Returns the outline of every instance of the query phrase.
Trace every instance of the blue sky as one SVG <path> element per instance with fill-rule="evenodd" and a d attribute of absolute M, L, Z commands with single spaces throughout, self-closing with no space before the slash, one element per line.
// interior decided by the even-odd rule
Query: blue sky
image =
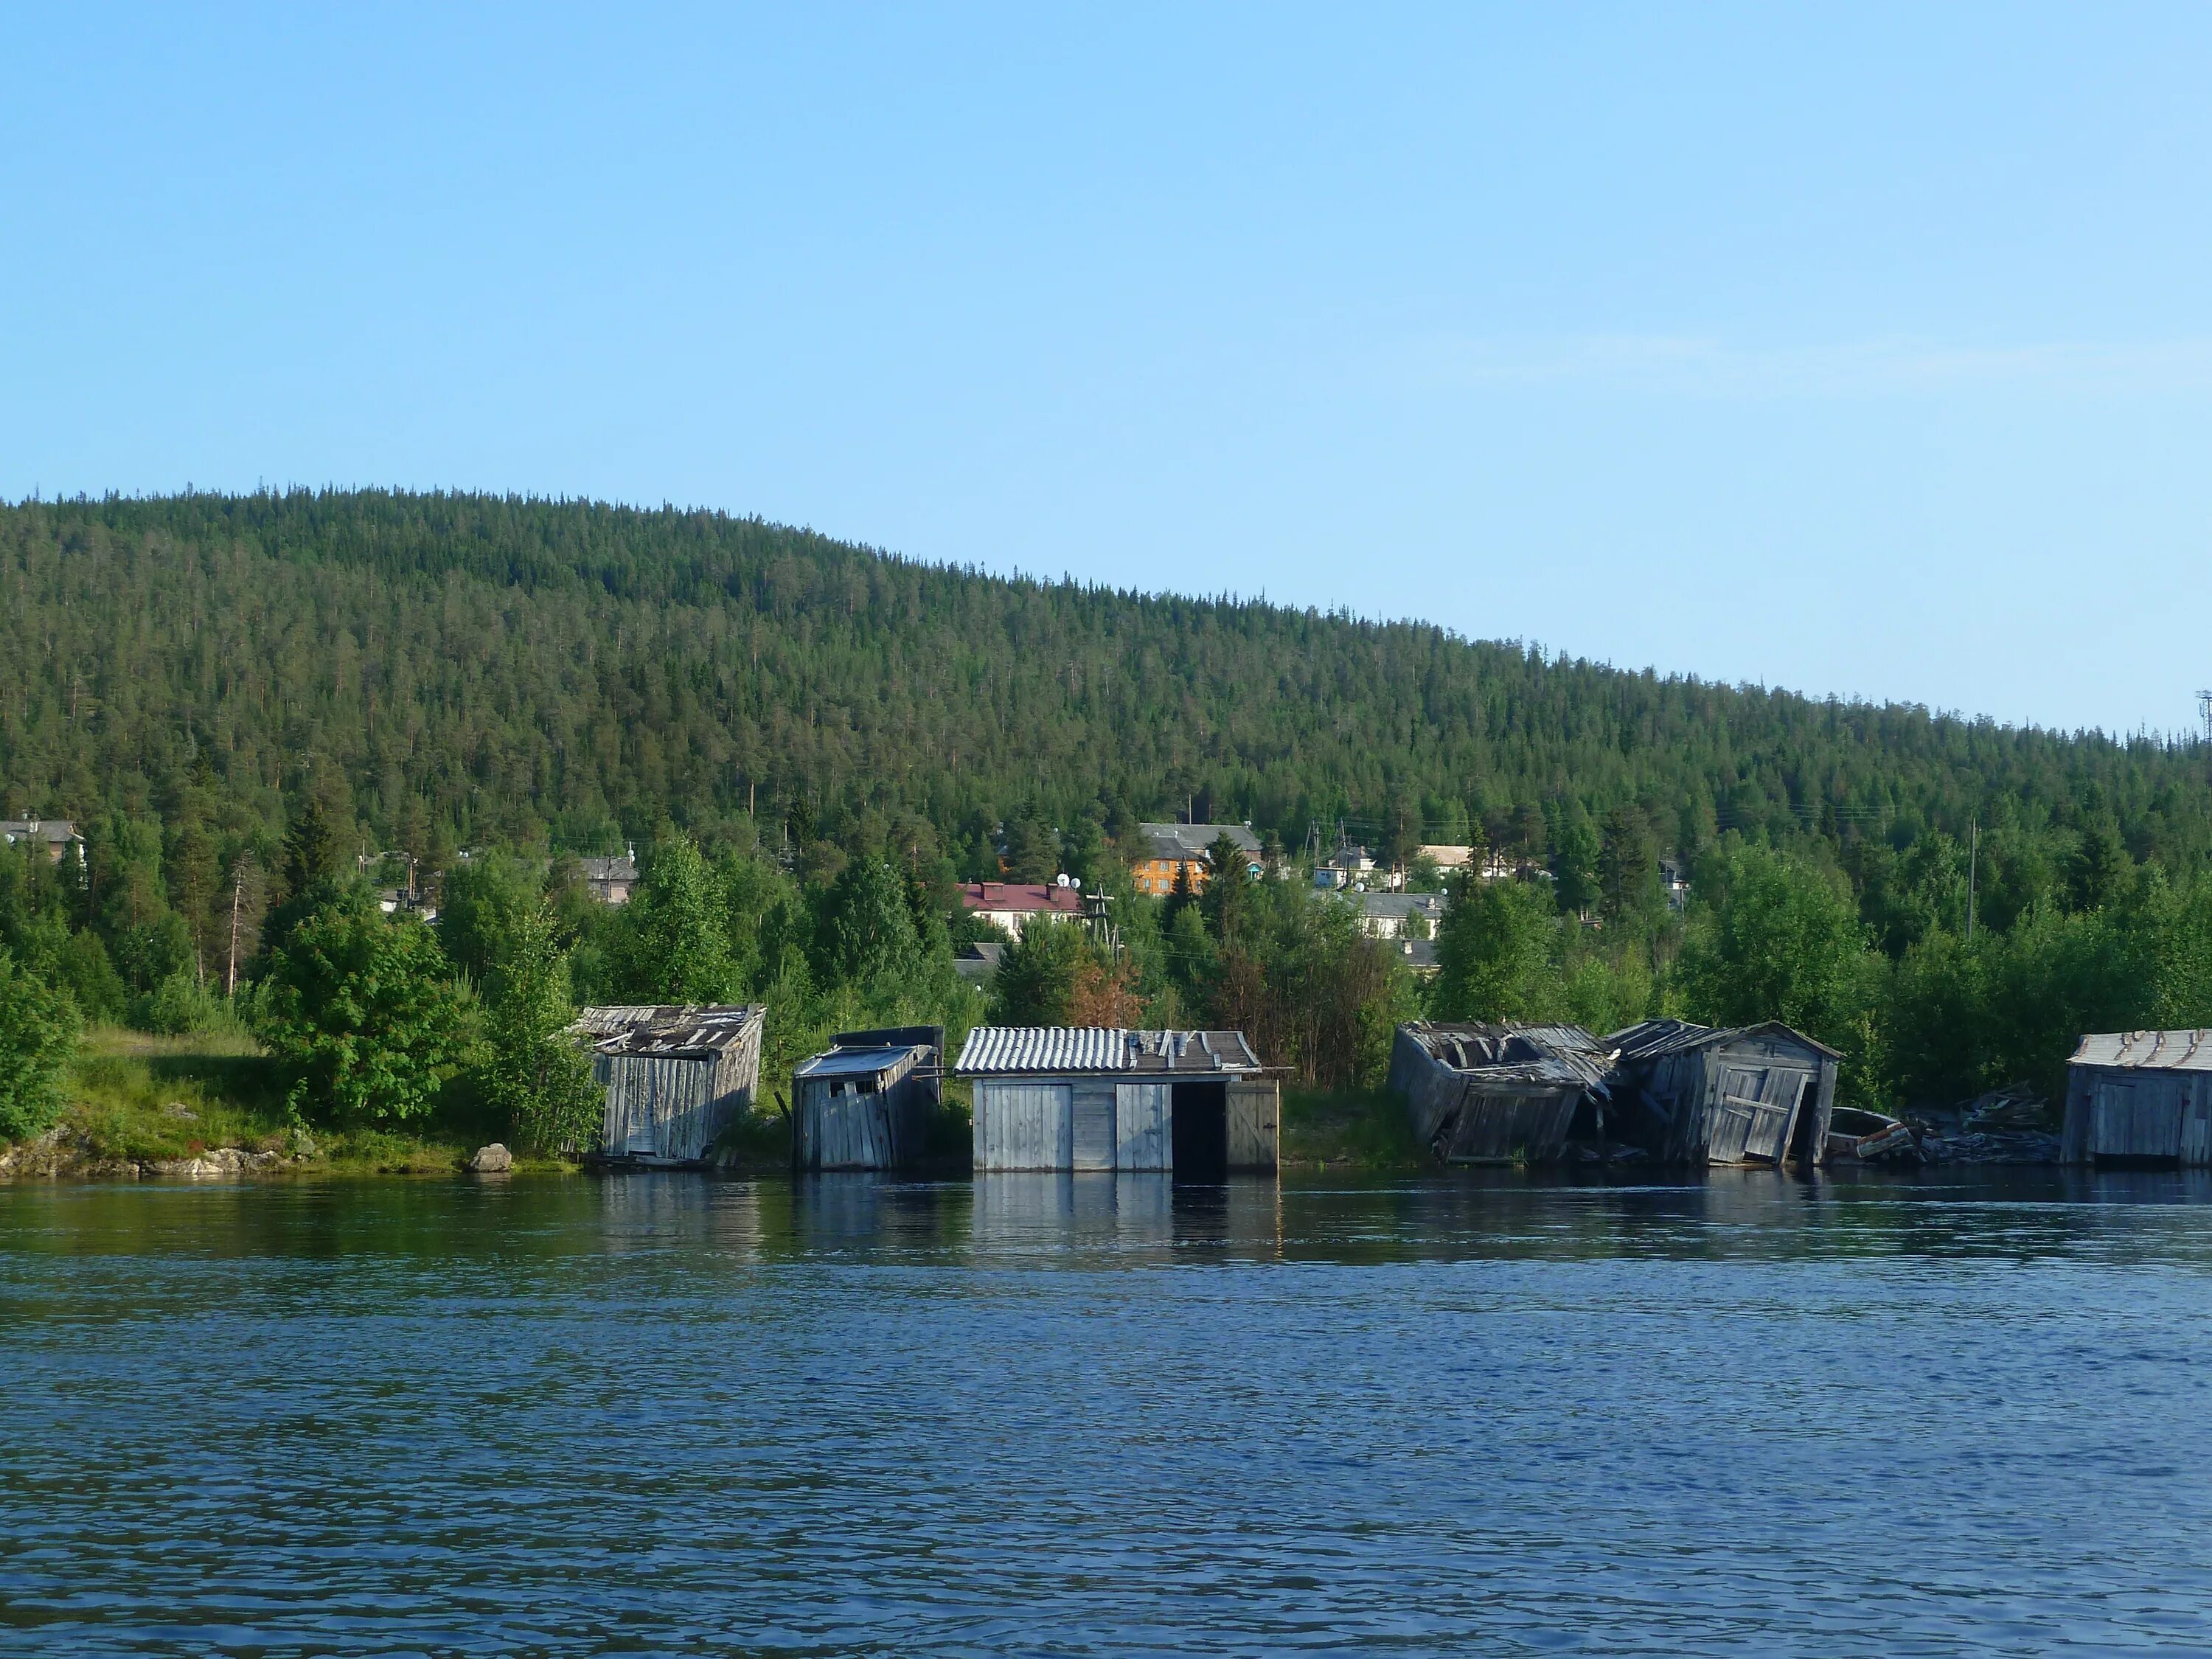
<path fill-rule="evenodd" d="M 2212 9 L 1960 7 L 1341 9 L 58 9 L 15 14 L 0 129 L 0 493 L 337 483 L 497 489 L 754 511 L 927 559 L 1406 616 L 1632 666 L 1905 702 L 2060 726 L 2183 728 L 2212 666 L 2200 614 L 2212 515 Z"/>

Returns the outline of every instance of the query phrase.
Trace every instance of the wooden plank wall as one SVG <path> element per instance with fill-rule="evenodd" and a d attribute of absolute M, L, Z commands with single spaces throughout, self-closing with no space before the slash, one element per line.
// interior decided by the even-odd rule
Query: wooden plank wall
<path fill-rule="evenodd" d="M 1072 1113 L 1071 1167 L 1076 1170 L 1106 1171 L 1116 1167 L 1116 1085 L 1110 1078 L 1088 1077 L 1072 1080 Z"/>
<path fill-rule="evenodd" d="M 1401 1030 L 1395 1036 L 1387 1087 L 1406 1102 L 1414 1136 L 1425 1148 L 1432 1146 L 1443 1120 L 1458 1103 L 1464 1091 L 1464 1079 L 1434 1057 L 1408 1033 Z"/>
<path fill-rule="evenodd" d="M 1160 1171 L 1172 1169 L 1172 1086 L 1170 1083 L 1121 1083 L 1115 1086 L 1115 1169 L 1128 1171 Z"/>
<path fill-rule="evenodd" d="M 1231 1170 L 1274 1171 L 1279 1164 L 1279 1083 L 1275 1078 L 1233 1079 L 1227 1086 L 1228 1133 L 1227 1164 Z"/>
<path fill-rule="evenodd" d="M 1073 1089 L 1066 1081 L 979 1081 L 975 1085 L 974 1166 L 981 1170 L 1066 1170 L 1073 1163 Z"/>
<path fill-rule="evenodd" d="M 1462 1091 L 1457 1121 L 1446 1152 L 1447 1161 L 1457 1164 L 1540 1163 L 1556 1160 L 1563 1155 L 1565 1141 L 1582 1094 L 1578 1088 L 1558 1087 L 1508 1091 L 1471 1079 L 1462 1079 Z"/>

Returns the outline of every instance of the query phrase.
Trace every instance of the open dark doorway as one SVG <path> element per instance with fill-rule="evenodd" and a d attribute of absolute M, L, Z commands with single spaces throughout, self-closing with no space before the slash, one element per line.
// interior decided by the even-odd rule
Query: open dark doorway
<path fill-rule="evenodd" d="M 1227 1098 L 1225 1082 L 1174 1083 L 1170 1106 L 1173 1179 L 1177 1183 L 1225 1184 L 1228 1169 Z"/>

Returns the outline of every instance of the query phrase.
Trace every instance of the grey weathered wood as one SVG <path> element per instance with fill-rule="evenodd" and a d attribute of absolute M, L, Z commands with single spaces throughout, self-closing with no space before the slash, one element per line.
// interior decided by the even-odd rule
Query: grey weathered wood
<path fill-rule="evenodd" d="M 1229 1134 L 1228 1159 L 1230 1169 L 1237 1170 L 1273 1170 L 1279 1166 L 1279 1084 L 1273 1078 L 1233 1079 L 1228 1086 Z"/>
<path fill-rule="evenodd" d="M 975 1091 L 975 1164 L 979 1170 L 999 1171 L 1066 1170 L 1073 1158 L 1072 1086 L 1063 1082 L 977 1081 Z"/>
<path fill-rule="evenodd" d="M 1165 1082 L 1121 1083 L 1115 1087 L 1116 1139 L 1115 1168 L 1127 1171 L 1160 1171 L 1172 1169 L 1172 1138 L 1171 1134 L 1172 1085 Z"/>

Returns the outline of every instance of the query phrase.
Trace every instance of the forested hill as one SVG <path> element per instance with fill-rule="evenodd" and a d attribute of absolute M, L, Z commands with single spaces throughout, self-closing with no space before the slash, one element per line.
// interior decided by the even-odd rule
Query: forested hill
<path fill-rule="evenodd" d="M 1376 623 L 1255 603 L 1156 596 L 925 566 L 794 530 L 719 514 L 475 495 L 304 493 L 21 504 L 0 508 L 0 803 L 9 815 L 155 811 L 193 784 L 272 825 L 305 777 L 344 793 L 365 836 L 565 844 L 715 821 L 756 801 L 764 821 L 797 800 L 825 832 L 919 813 L 956 843 L 999 816 L 1071 817 L 1090 807 L 1253 820 L 1296 845 L 1312 820 L 1380 825 L 1419 816 L 1428 839 L 1457 838 L 1486 817 L 1494 840 L 1522 810 L 1640 805 L 1663 839 L 1694 841 L 1730 826 L 1778 836 L 1962 830 L 1969 815 L 2057 830 L 2092 815 L 2114 823 L 2134 853 L 2184 867 L 2204 860 L 2212 803 L 2203 750 L 1934 718 L 1919 708 L 1839 703 L 1556 659 L 1410 623 Z"/>

